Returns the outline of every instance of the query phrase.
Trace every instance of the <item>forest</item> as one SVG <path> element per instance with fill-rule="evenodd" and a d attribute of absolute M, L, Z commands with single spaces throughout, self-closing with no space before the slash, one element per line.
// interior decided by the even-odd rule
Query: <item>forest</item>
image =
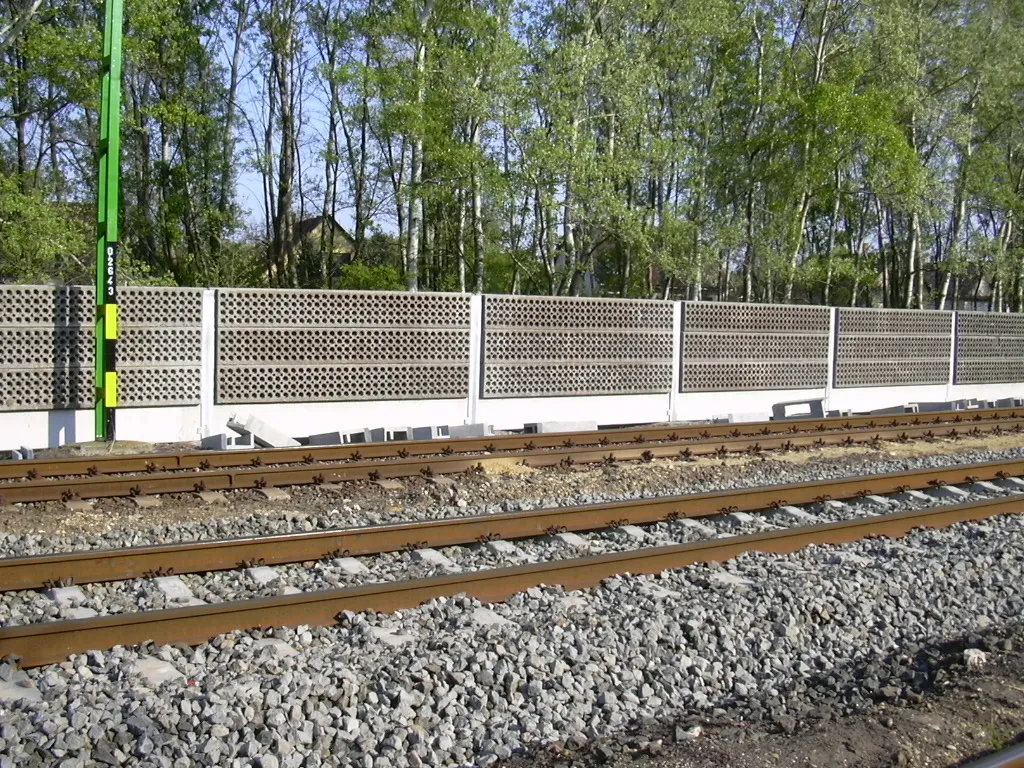
<path fill-rule="evenodd" d="M 1024 0 L 125 0 L 121 216 L 123 281 L 149 284 L 457 291 L 1022 311 L 1024 302 Z M 95 256 L 95 202 L 103 6 L 98 0 L 0 0 L 0 282 L 90 282 Z"/>

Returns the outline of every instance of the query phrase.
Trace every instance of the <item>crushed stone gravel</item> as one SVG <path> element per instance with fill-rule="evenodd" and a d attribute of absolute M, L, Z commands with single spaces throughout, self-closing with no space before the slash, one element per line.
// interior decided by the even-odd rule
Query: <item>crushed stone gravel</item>
<path fill-rule="evenodd" d="M 746 554 L 722 567 L 695 566 L 650 577 L 613 577 L 594 589 L 568 594 L 555 589 L 532 589 L 488 610 L 466 597 L 437 601 L 394 615 L 344 614 L 335 628 L 274 630 L 296 653 L 255 646 L 262 634 L 238 632 L 196 648 L 150 647 L 93 652 L 27 674 L 42 700 L 0 704 L 0 756 L 16 764 L 183 766 L 187 765 L 266 766 L 353 765 L 381 768 L 427 765 L 493 765 L 549 744 L 576 745 L 594 742 L 643 721 L 688 724 L 695 718 L 731 717 L 740 722 L 774 722 L 785 728 L 853 712 L 879 700 L 914 700 L 938 674 L 925 651 L 934 641 L 1019 624 L 1024 611 L 1024 518 L 1014 516 L 912 533 L 902 540 L 873 539 L 835 547 L 811 547 L 790 555 Z M 141 656 L 157 656 L 184 676 L 155 687 L 131 671 Z M 11 678 L 15 670 L 3 663 L 0 680 Z M 723 582 L 720 572 L 740 578 Z"/>

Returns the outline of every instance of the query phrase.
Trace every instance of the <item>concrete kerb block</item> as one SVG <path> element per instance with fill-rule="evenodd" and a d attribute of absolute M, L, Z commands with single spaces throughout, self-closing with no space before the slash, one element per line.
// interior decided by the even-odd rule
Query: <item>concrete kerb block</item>
<path fill-rule="evenodd" d="M 598 425 L 596 421 L 582 420 L 584 421 L 555 421 L 532 423 L 524 424 L 524 431 L 529 434 L 545 434 L 567 432 L 597 431 Z"/>
<path fill-rule="evenodd" d="M 133 665 L 133 672 L 143 678 L 146 683 L 155 688 L 166 682 L 173 680 L 184 679 L 184 675 L 176 668 L 168 662 L 154 657 L 147 657 L 139 658 Z"/>
<path fill-rule="evenodd" d="M 256 442 L 254 437 L 249 431 L 234 437 L 228 436 L 228 449 L 238 449 L 242 450 L 249 449 L 254 449 L 256 446 Z"/>
<path fill-rule="evenodd" d="M 329 432 L 314 435 L 310 435 L 307 439 L 308 446 L 325 446 L 340 445 L 344 443 L 343 435 L 339 432 Z"/>
<path fill-rule="evenodd" d="M 219 434 L 213 434 L 200 440 L 199 446 L 205 451 L 226 451 L 252 449 L 256 446 L 256 442 L 253 438 L 252 432 L 243 431 L 233 435 L 221 433 Z"/>
<path fill-rule="evenodd" d="M 747 423 L 755 422 L 768 421 L 770 416 L 769 412 L 740 412 L 736 413 L 721 414 L 712 416 L 711 423 L 716 424 Z"/>
<path fill-rule="evenodd" d="M 805 418 L 824 418 L 824 399 L 809 399 L 803 400 L 782 402 L 773 404 L 772 409 L 772 420 L 779 421 L 788 419 Z"/>
<path fill-rule="evenodd" d="M 454 439 L 461 438 L 475 438 L 493 436 L 494 432 L 493 425 L 478 423 L 473 424 L 453 425 L 448 425 L 448 433 L 449 437 Z"/>
<path fill-rule="evenodd" d="M 444 437 L 447 430 L 445 427 L 437 426 L 422 426 L 418 427 L 406 427 L 406 433 L 409 440 L 429 440 L 440 439 Z"/>
<path fill-rule="evenodd" d="M 200 447 L 202 450 L 223 451 L 227 450 L 229 438 L 226 434 L 220 433 L 203 438 L 200 442 Z"/>
<path fill-rule="evenodd" d="M 918 404 L 906 404 L 908 405 L 903 405 L 877 409 L 872 410 L 867 413 L 870 415 L 893 415 L 913 413 L 918 413 Z"/>
<path fill-rule="evenodd" d="M 240 435 L 250 433 L 257 444 L 263 447 L 298 447 L 300 443 L 255 416 L 249 415 L 244 417 L 234 414 L 227 420 L 227 426 Z"/>
<path fill-rule="evenodd" d="M 977 407 L 976 401 L 966 400 L 958 400 L 954 401 L 924 402 L 912 403 L 918 409 L 914 412 L 921 413 L 967 410 Z"/>
<path fill-rule="evenodd" d="M 1019 408 L 1024 407 L 1024 398 L 1014 398 L 1004 398 L 996 400 L 992 405 L 997 408 Z"/>

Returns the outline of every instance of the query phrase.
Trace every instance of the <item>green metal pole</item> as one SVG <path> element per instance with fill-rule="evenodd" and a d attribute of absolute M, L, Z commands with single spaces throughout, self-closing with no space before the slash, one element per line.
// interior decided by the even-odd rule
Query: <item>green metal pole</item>
<path fill-rule="evenodd" d="M 122 49 L 123 0 L 105 0 L 104 46 L 102 68 L 98 177 L 96 281 L 96 367 L 95 432 L 96 440 L 113 440 L 115 432 L 115 411 L 117 404 L 116 344 L 118 339 L 117 262 L 119 243 L 118 215 L 120 194 L 120 130 Z"/>

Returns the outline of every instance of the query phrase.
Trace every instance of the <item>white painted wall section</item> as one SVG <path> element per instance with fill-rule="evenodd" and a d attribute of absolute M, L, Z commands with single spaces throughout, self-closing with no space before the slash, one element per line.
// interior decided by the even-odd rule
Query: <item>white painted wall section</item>
<path fill-rule="evenodd" d="M 561 421 L 596 421 L 599 426 L 608 425 L 659 422 L 664 421 L 670 396 L 666 393 L 645 395 L 557 397 L 539 398 L 485 399 L 480 401 L 478 413 L 479 422 L 492 425 L 497 429 L 518 429 L 528 422 Z"/>

